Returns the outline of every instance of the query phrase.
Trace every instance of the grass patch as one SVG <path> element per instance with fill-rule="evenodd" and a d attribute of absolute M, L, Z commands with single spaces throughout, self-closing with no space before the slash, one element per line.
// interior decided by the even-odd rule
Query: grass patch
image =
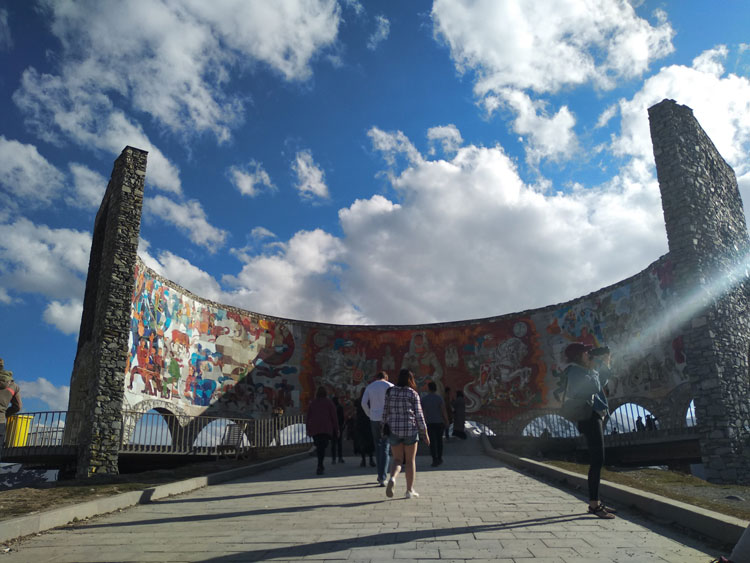
<path fill-rule="evenodd" d="M 750 520 L 750 487 L 738 485 L 719 485 L 708 482 L 693 476 L 675 471 L 647 468 L 615 470 L 604 468 L 601 475 L 604 480 L 634 488 L 643 491 L 654 493 L 675 500 L 745 520 Z M 588 465 L 565 461 L 544 460 L 544 463 L 586 476 L 588 472 Z"/>

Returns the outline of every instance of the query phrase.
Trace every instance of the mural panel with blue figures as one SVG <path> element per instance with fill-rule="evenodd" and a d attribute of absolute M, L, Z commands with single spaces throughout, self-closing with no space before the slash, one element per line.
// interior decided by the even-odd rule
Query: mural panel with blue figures
<path fill-rule="evenodd" d="M 620 399 L 642 397 L 659 400 L 687 382 L 683 341 L 679 327 L 662 322 L 672 292 L 671 263 L 665 259 L 627 283 L 607 291 L 601 291 L 587 299 L 561 306 L 550 314 L 536 314 L 532 316 L 539 325 L 546 326 L 545 353 L 549 357 L 548 401 L 553 404 L 561 401 L 565 384 L 560 376 L 566 365 L 564 350 L 571 342 L 580 342 L 594 347 L 607 346 L 612 350 L 612 368 L 616 377 L 610 381 L 608 388 L 610 399 Z"/>
<path fill-rule="evenodd" d="M 298 369 L 300 352 L 295 345 L 294 331 L 287 323 L 274 321 L 222 307 L 207 304 L 165 284 L 140 262 L 135 269 L 135 287 L 131 309 L 131 326 L 125 382 L 126 408 L 135 408 L 143 399 L 158 400 L 166 408 L 175 412 L 224 416 L 262 417 L 270 415 L 275 406 L 292 412 L 299 407 L 300 386 Z"/>

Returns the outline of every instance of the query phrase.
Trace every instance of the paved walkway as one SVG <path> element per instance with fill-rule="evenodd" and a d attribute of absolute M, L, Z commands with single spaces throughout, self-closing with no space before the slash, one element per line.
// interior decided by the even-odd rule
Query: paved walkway
<path fill-rule="evenodd" d="M 324 476 L 316 476 L 313 457 L 272 471 L 92 519 L 76 526 L 50 531 L 17 544 L 12 552 L 0 556 L 0 563 L 23 562 L 203 562 L 341 560 L 367 562 L 410 560 L 530 562 L 631 562 L 708 563 L 712 548 L 624 509 L 616 520 L 602 520 L 586 514 L 583 499 L 517 472 L 480 453 L 476 438 L 463 442 L 452 440 L 446 447 L 446 463 L 437 469 L 429 468 L 430 456 L 418 456 L 418 472 L 415 487 L 422 495 L 419 499 L 404 500 L 404 478 L 400 475 L 393 500 L 385 498 L 385 489 L 376 486 L 372 468 L 360 468 L 357 460 L 349 456 L 345 464 L 328 465 Z"/>

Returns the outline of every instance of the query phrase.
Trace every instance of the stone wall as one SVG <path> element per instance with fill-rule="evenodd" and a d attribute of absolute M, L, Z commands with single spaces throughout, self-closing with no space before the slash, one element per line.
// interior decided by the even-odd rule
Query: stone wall
<path fill-rule="evenodd" d="M 147 156 L 147 152 L 127 146 L 115 162 L 112 174 L 95 221 L 77 353 L 71 378 L 71 388 L 68 409 L 70 413 L 66 426 L 66 439 L 68 443 L 76 441 L 79 450 L 76 471 L 78 476 L 87 476 L 96 473 L 118 473 L 118 454 L 122 428 L 123 376 L 125 369 L 134 271 L 137 253 Z"/>
<path fill-rule="evenodd" d="M 690 108 L 666 99 L 649 110 L 652 137 L 671 256 L 674 266 L 676 299 L 686 311 L 684 328 L 687 371 L 696 401 L 696 414 L 701 432 L 701 449 L 707 479 L 720 482 L 750 482 L 750 380 L 748 360 L 750 341 L 747 306 L 747 256 L 750 247 L 743 208 L 734 172 L 723 159 L 696 120 Z"/>

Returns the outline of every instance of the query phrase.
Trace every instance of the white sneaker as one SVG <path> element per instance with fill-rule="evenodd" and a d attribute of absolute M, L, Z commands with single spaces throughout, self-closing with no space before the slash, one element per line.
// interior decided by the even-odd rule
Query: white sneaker
<path fill-rule="evenodd" d="M 405 498 L 409 499 L 413 498 L 417 498 L 420 496 L 416 491 L 412 490 L 406 492 Z"/>
<path fill-rule="evenodd" d="M 390 498 L 393 497 L 393 491 L 395 484 L 395 479 L 391 478 L 390 478 L 387 485 L 386 492 L 386 496 Z"/>

